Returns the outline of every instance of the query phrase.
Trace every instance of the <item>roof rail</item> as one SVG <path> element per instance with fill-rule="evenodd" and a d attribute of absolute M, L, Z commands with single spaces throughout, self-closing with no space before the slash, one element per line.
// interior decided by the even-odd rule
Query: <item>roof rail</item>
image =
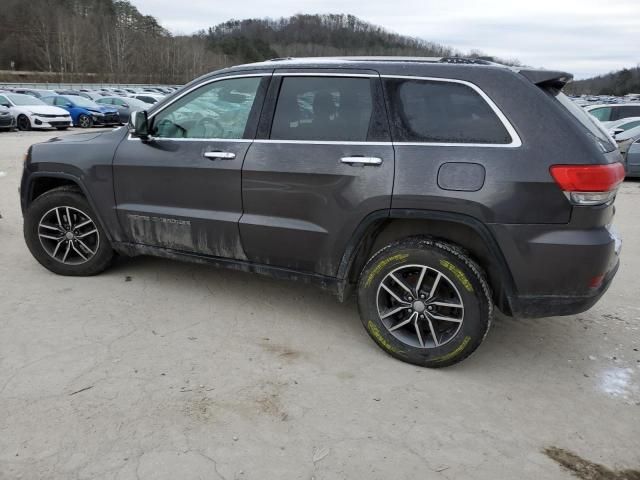
<path fill-rule="evenodd" d="M 495 65 L 495 62 L 482 58 L 453 57 L 444 57 L 439 60 L 440 63 L 465 64 L 486 65 Z"/>
<path fill-rule="evenodd" d="M 293 61 L 297 60 L 306 62 L 313 61 L 333 61 L 374 62 L 378 61 L 389 62 L 403 62 L 434 63 L 462 64 L 471 65 L 501 65 L 493 61 L 492 57 L 473 58 L 452 56 L 450 57 L 433 57 L 385 56 L 332 56 L 326 57 L 321 56 L 317 57 L 286 57 L 274 58 L 267 60 L 268 62 L 289 61 Z"/>

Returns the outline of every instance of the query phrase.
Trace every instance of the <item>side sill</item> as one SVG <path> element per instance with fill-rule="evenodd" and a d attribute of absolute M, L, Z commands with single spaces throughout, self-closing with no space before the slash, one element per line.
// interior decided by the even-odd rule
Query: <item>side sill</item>
<path fill-rule="evenodd" d="M 290 280 L 314 285 L 333 294 L 342 302 L 346 283 L 336 278 L 312 273 L 298 271 L 276 266 L 254 263 L 249 261 L 203 255 L 160 247 L 150 246 L 126 242 L 113 242 L 113 248 L 120 254 L 131 257 L 145 255 L 159 257 L 168 259 L 208 265 L 240 271 L 254 273 L 277 279 Z"/>

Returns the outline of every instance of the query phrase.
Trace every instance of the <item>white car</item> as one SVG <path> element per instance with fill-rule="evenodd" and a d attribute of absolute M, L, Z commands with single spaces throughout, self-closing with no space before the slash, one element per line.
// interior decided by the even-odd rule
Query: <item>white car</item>
<path fill-rule="evenodd" d="M 0 96 L 0 105 L 7 107 L 16 119 L 18 129 L 23 130 L 53 128 L 63 130 L 72 126 L 72 122 L 70 114 L 65 110 L 58 107 L 48 105 L 36 98 L 28 95 L 12 93 L 2 93 Z"/>
<path fill-rule="evenodd" d="M 619 120 L 606 122 L 602 122 L 603 124 L 614 136 L 625 131 L 640 125 L 640 117 L 630 117 Z"/>
<path fill-rule="evenodd" d="M 615 140 L 618 146 L 618 149 L 625 158 L 629 149 L 633 143 L 640 139 L 640 126 L 636 126 L 618 134 L 615 136 Z"/>
<path fill-rule="evenodd" d="M 131 97 L 144 102 L 151 105 L 165 98 L 164 95 L 148 92 L 142 92 L 136 93 L 131 95 Z"/>
<path fill-rule="evenodd" d="M 640 116 L 640 103 L 620 103 L 618 104 L 603 104 L 591 105 L 584 107 L 587 112 L 602 122 L 606 122 L 618 120 L 630 117 Z"/>

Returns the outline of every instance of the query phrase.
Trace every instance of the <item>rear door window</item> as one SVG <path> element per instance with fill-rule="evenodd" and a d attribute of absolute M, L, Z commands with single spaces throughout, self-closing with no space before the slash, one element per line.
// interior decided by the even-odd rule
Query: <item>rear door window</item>
<path fill-rule="evenodd" d="M 385 86 L 390 104 L 392 134 L 395 142 L 483 144 L 510 144 L 512 139 L 504 125 L 490 106 L 480 94 L 468 85 L 453 82 L 411 79 L 385 79 Z"/>
<path fill-rule="evenodd" d="M 374 108 L 370 78 L 324 77 L 291 76 L 283 78 L 272 124 L 270 138 L 278 140 L 323 141 L 351 141 L 362 142 L 368 139 Z"/>

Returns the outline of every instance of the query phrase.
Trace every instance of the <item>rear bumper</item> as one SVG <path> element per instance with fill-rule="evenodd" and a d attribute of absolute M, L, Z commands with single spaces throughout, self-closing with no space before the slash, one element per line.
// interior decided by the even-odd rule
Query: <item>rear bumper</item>
<path fill-rule="evenodd" d="M 497 225 L 493 224 L 494 233 L 512 273 L 515 289 L 508 294 L 508 306 L 512 315 L 520 317 L 543 317 L 578 314 L 591 308 L 607 290 L 619 267 L 619 257 L 622 243 L 613 228 L 605 226 L 588 228 L 565 225 Z"/>
<path fill-rule="evenodd" d="M 529 296 L 519 296 L 511 299 L 512 312 L 514 316 L 526 318 L 534 318 L 571 315 L 578 314 L 587 311 L 597 303 L 606 292 L 611 284 L 619 268 L 619 261 L 616 261 L 613 269 L 608 272 L 600 287 L 592 290 L 589 294 L 581 295 L 551 295 Z"/>

